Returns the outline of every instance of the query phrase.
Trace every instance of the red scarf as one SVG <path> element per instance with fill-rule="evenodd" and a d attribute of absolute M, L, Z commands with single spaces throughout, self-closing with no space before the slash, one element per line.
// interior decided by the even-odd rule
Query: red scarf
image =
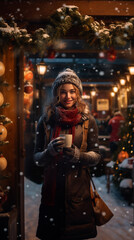
<path fill-rule="evenodd" d="M 69 134 L 70 132 L 73 136 L 73 140 L 74 140 L 75 134 L 75 126 L 80 122 L 81 118 L 81 114 L 79 113 L 77 108 L 75 108 L 71 110 L 67 110 L 61 107 L 57 107 L 56 110 L 56 125 L 54 129 L 53 136 L 53 138 L 55 138 L 59 136 L 61 129 L 62 126 L 64 128 L 69 127 Z"/>
<path fill-rule="evenodd" d="M 59 135 L 62 127 L 64 128 L 69 127 L 69 134 L 70 132 L 73 136 L 73 140 L 74 140 L 75 134 L 75 126 L 80 122 L 81 118 L 81 114 L 79 113 L 77 108 L 75 108 L 71 110 L 66 110 L 61 107 L 57 107 L 56 110 L 56 125 L 53 131 L 52 138 L 53 139 L 57 138 Z M 43 194 L 45 196 L 42 196 L 44 200 L 44 204 L 48 206 L 53 206 L 55 205 L 56 187 L 56 180 L 57 174 L 56 163 L 61 159 L 62 155 L 63 154 L 60 154 L 53 158 L 56 160 L 52 163 L 54 164 L 47 169 L 47 173 L 45 173 L 45 182 Z"/>

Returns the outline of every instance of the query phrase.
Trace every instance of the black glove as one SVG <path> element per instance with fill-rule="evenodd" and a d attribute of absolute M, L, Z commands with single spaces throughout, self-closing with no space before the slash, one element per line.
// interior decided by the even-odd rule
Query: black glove
<path fill-rule="evenodd" d="M 58 137 L 56 138 L 49 143 L 47 147 L 47 150 L 51 156 L 55 156 L 58 155 L 59 152 L 62 151 L 64 142 L 65 141 L 64 137 Z"/>
<path fill-rule="evenodd" d="M 74 162 L 74 163 L 79 161 L 80 157 L 80 150 L 74 145 L 73 144 L 71 148 L 64 147 L 63 150 L 63 154 L 64 158 L 69 160 L 70 162 Z"/>

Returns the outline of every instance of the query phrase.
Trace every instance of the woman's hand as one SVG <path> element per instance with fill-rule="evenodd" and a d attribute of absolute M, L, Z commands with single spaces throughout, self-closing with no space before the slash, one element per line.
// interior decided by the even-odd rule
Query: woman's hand
<path fill-rule="evenodd" d="M 65 139 L 64 137 L 58 137 L 56 138 L 49 143 L 47 147 L 47 150 L 51 156 L 55 156 L 59 154 L 58 153 L 62 151 L 63 147 L 63 146 Z"/>
<path fill-rule="evenodd" d="M 63 156 L 71 162 L 78 162 L 78 161 L 80 157 L 80 150 L 74 145 L 73 144 L 71 148 L 64 147 L 63 150 Z"/>

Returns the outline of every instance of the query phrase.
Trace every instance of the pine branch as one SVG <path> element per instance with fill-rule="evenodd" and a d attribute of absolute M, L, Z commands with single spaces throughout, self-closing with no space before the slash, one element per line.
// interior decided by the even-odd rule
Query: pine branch
<path fill-rule="evenodd" d="M 0 80 L 0 85 L 5 86 L 9 86 L 9 84 L 5 81 Z"/>
<path fill-rule="evenodd" d="M 1 105 L 0 108 L 4 108 L 9 106 L 11 104 L 9 103 L 5 103 Z"/>
<path fill-rule="evenodd" d="M 9 141 L 0 141 L 0 146 L 1 146 L 5 145 L 9 143 Z"/>

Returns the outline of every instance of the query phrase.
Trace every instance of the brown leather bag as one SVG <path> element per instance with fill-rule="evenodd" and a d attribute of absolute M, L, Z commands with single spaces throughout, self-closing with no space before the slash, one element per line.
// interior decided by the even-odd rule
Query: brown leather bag
<path fill-rule="evenodd" d="M 90 191 L 92 203 L 93 208 L 94 212 L 95 220 L 97 226 L 100 226 L 105 224 L 113 217 L 113 213 L 112 212 L 106 204 L 102 199 L 98 193 L 96 189 L 95 185 L 89 172 L 88 173 L 90 177 Z M 83 137 L 82 144 L 80 150 L 82 151 L 86 151 L 87 145 L 87 138 L 88 130 L 89 120 L 86 120 L 83 124 Z"/>
<path fill-rule="evenodd" d="M 112 212 L 100 196 L 97 191 L 94 183 L 90 175 L 91 182 L 90 189 L 90 190 L 92 202 L 93 209 L 94 211 L 95 221 L 97 226 L 100 226 L 105 224 L 113 217 L 113 213 Z"/>

